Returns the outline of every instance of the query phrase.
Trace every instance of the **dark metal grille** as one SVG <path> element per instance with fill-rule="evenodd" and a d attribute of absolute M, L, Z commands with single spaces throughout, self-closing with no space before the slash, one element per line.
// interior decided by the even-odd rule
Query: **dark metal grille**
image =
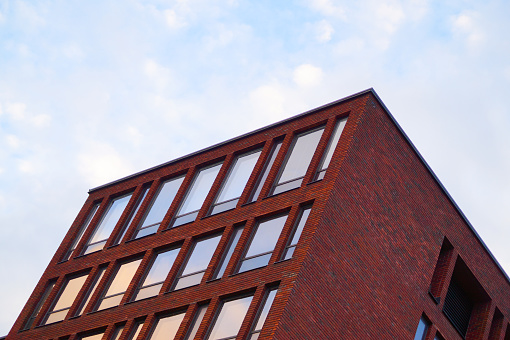
<path fill-rule="evenodd" d="M 443 310 L 444 313 L 448 318 L 454 326 L 461 334 L 464 338 L 466 335 L 472 310 L 473 308 L 473 304 L 469 298 L 463 290 L 459 286 L 454 280 L 452 280 L 448 289 L 445 299 Z"/>

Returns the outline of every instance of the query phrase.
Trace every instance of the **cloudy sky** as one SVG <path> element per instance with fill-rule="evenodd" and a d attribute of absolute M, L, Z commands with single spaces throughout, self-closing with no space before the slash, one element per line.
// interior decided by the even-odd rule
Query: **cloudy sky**
<path fill-rule="evenodd" d="M 510 2 L 502 0 L 467 1 L 447 0 L 364 0 L 356 1 L 310 0 L 281 1 L 265 0 L 163 0 L 41 1 L 0 0 L 0 278 L 0 335 L 7 334 L 87 196 L 89 189 L 371 87 L 375 89 L 507 272 L 510 272 L 510 213 L 510 39 Z"/>

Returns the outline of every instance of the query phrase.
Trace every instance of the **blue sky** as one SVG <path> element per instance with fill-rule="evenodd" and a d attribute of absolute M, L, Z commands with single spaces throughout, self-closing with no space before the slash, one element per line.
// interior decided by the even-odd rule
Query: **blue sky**
<path fill-rule="evenodd" d="M 287 1 L 197 0 L 159 1 L 49 1 L 0 0 L 0 278 L 0 335 L 7 334 L 87 196 L 88 189 L 172 159 L 373 86 L 506 271 L 510 273 L 510 213 L 510 132 L 510 29 L 508 1 L 362 0 L 358 1 L 312 0 Z"/>

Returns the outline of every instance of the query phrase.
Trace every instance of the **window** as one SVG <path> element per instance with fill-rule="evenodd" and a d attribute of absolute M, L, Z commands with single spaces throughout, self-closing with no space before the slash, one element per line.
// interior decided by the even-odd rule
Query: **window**
<path fill-rule="evenodd" d="M 159 319 L 149 339 L 150 340 L 170 340 L 174 339 L 177 332 L 184 317 L 185 313 L 180 313 L 180 314 L 164 317 Z"/>
<path fill-rule="evenodd" d="M 256 225 L 251 241 L 243 258 L 241 261 L 239 268 L 239 272 L 243 272 L 249 270 L 265 266 L 268 264 L 282 230 L 288 215 L 284 215 L 261 222 Z"/>
<path fill-rule="evenodd" d="M 463 290 L 453 277 L 452 277 L 445 299 L 443 310 L 444 313 L 450 321 L 463 337 L 466 335 L 473 308 L 473 303 L 467 294 Z"/>
<path fill-rule="evenodd" d="M 143 327 L 144 322 L 142 321 L 138 322 L 137 322 L 133 329 L 132 333 L 128 338 L 128 340 L 136 340 L 138 337 Z"/>
<path fill-rule="evenodd" d="M 283 165 L 277 180 L 274 186 L 272 194 L 276 194 L 300 187 L 321 137 L 324 128 L 322 127 L 296 136 L 290 148 L 286 159 Z"/>
<path fill-rule="evenodd" d="M 119 305 L 135 273 L 139 266 L 141 259 L 122 264 L 117 271 L 106 292 L 101 299 L 97 308 L 97 310 L 101 310 Z"/>
<path fill-rule="evenodd" d="M 113 244 L 114 245 L 118 244 L 121 242 L 125 235 L 134 218 L 138 212 L 149 190 L 149 187 L 142 188 L 142 192 L 136 203 L 136 207 L 132 213 L 131 214 L 128 221 L 124 224 L 121 231 L 119 235 Z"/>
<path fill-rule="evenodd" d="M 91 237 L 86 246 L 83 254 L 88 254 L 102 249 L 106 243 L 115 226 L 119 220 L 130 199 L 132 194 L 129 194 L 112 200 L 102 218 Z"/>
<path fill-rule="evenodd" d="M 124 329 L 125 325 L 119 325 L 121 326 L 116 326 L 116 327 L 113 334 L 111 338 L 112 340 L 116 340 L 120 339 L 121 336 Z"/>
<path fill-rule="evenodd" d="M 222 164 L 221 163 L 200 170 L 198 174 L 196 175 L 178 212 L 172 224 L 173 227 L 185 224 L 194 221 L 198 215 L 198 213 L 207 195 L 213 184 Z"/>
<path fill-rule="evenodd" d="M 97 274 L 91 287 L 84 297 L 84 301 L 80 307 L 75 315 L 78 316 L 82 315 L 83 312 L 86 307 L 90 301 L 97 287 L 103 276 L 106 269 L 105 267 L 100 269 L 99 269 Z"/>
<path fill-rule="evenodd" d="M 45 320 L 42 324 L 48 324 L 64 320 L 70 309 L 74 301 L 81 289 L 88 275 L 83 275 L 67 280 L 54 304 L 47 314 Z"/>
<path fill-rule="evenodd" d="M 83 235 L 85 231 L 88 227 L 90 223 L 98 209 L 99 205 L 100 204 L 95 204 L 92 209 L 90 213 L 89 213 L 85 222 L 82 226 L 78 234 L 75 238 L 72 244 L 72 245 L 63 258 L 62 261 L 66 261 L 69 260 L 69 259 L 76 248 Z"/>
<path fill-rule="evenodd" d="M 252 202 L 256 201 L 258 198 L 271 169 L 278 153 L 283 142 L 279 141 L 273 147 L 264 167 L 263 173 L 261 177 L 259 178 L 255 187 L 255 189 L 249 201 Z"/>
<path fill-rule="evenodd" d="M 258 316 L 257 317 L 257 321 L 255 325 L 250 333 L 248 340 L 257 340 L 264 325 L 266 319 L 275 297 L 277 292 L 277 288 L 276 288 L 269 291 L 266 297 L 265 301 L 262 305 Z"/>
<path fill-rule="evenodd" d="M 184 340 L 193 340 L 195 337 L 196 333 L 197 333 L 201 323 L 208 308 L 208 305 L 203 305 L 198 308 L 191 326 Z"/>
<path fill-rule="evenodd" d="M 323 179 L 328 168 L 339 140 L 343 130 L 347 121 L 347 118 L 343 118 L 338 121 L 331 137 L 329 143 L 317 172 L 315 179 L 319 180 Z"/>
<path fill-rule="evenodd" d="M 414 340 L 424 340 L 428 329 L 430 325 L 430 322 L 423 316 L 422 316 L 419 321 L 419 322 L 415 335 Z"/>
<path fill-rule="evenodd" d="M 187 262 L 183 265 L 182 271 L 176 280 L 174 290 L 180 289 L 199 284 L 203 277 L 214 252 L 219 242 L 221 235 L 220 235 L 202 240 L 195 243 L 194 249 L 191 250 L 191 254 L 188 258 Z"/>
<path fill-rule="evenodd" d="M 183 176 L 169 180 L 163 183 L 158 190 L 147 212 L 134 235 L 133 238 L 138 238 L 155 233 L 158 229 L 162 221 L 175 197 L 185 177 Z"/>
<path fill-rule="evenodd" d="M 302 210 L 292 233 L 292 239 L 286 247 L 284 251 L 282 259 L 286 260 L 292 258 L 295 249 L 307 220 L 311 210 L 311 206 Z"/>
<path fill-rule="evenodd" d="M 31 315 L 25 324 L 23 330 L 26 330 L 30 328 L 33 324 L 39 313 L 39 312 L 46 301 L 53 288 L 54 287 L 56 282 L 54 281 L 49 283 L 40 299 Z"/>
<path fill-rule="evenodd" d="M 261 151 L 259 150 L 248 154 L 240 156 L 235 160 L 231 167 L 231 169 L 213 205 L 210 213 L 211 215 L 235 208 L 244 189 L 247 183 L 261 153 Z"/>
<path fill-rule="evenodd" d="M 217 279 L 222 277 L 230 260 L 239 240 L 244 229 L 244 225 L 235 229 L 234 230 L 232 235 L 227 248 L 228 249 L 225 254 L 221 260 L 217 270 L 213 277 L 213 279 Z"/>
<path fill-rule="evenodd" d="M 216 319 L 206 340 L 222 340 L 235 339 L 237 336 L 252 300 L 253 296 L 247 296 L 249 297 L 240 298 L 224 302 L 221 307 Z"/>
<path fill-rule="evenodd" d="M 100 333 L 99 333 L 92 335 L 82 336 L 78 338 L 81 340 L 101 340 L 104 334 L 104 332 Z"/>
<path fill-rule="evenodd" d="M 150 297 L 158 295 L 169 272 L 176 258 L 180 248 L 167 251 L 158 254 L 146 276 L 142 284 L 138 290 L 135 296 L 135 300 L 139 300 Z"/>

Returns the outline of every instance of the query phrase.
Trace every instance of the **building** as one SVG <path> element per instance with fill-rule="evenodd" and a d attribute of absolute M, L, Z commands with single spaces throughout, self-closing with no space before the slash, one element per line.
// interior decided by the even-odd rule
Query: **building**
<path fill-rule="evenodd" d="M 370 89 L 261 129 L 91 190 L 88 198 L 6 339 L 62 339 L 77 340 L 122 339 L 364 339 L 510 339 L 510 280 L 375 93 Z"/>

